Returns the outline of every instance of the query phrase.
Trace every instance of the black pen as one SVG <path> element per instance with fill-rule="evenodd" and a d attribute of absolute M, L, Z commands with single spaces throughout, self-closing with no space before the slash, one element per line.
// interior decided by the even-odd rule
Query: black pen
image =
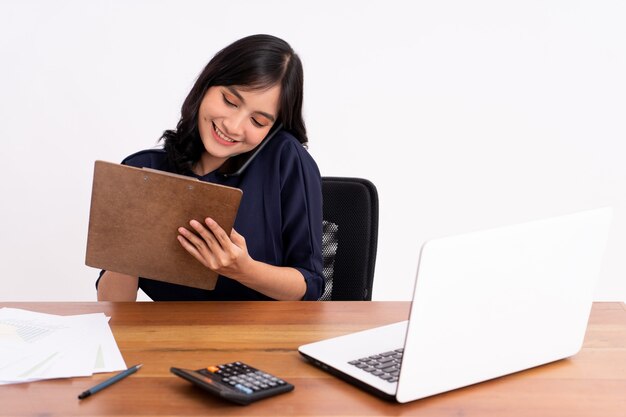
<path fill-rule="evenodd" d="M 89 389 L 78 395 L 78 399 L 83 399 L 105 388 L 126 377 L 136 372 L 143 364 L 139 364 L 125 370 L 95 386 Z"/>

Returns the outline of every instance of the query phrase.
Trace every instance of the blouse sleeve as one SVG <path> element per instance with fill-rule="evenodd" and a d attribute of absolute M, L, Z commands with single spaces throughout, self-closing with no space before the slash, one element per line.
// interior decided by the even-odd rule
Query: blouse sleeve
<path fill-rule="evenodd" d="M 317 165 L 305 149 L 298 143 L 290 143 L 288 152 L 282 153 L 280 161 L 281 179 L 280 183 L 282 222 L 282 230 L 284 265 L 292 267 L 301 272 L 304 277 L 307 288 L 303 300 L 317 300 L 321 295 L 324 287 L 322 245 L 322 202 L 321 179 Z"/>

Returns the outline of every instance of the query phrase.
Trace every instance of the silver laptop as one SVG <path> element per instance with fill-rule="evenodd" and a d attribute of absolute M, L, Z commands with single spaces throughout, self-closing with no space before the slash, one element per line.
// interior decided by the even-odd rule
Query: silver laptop
<path fill-rule="evenodd" d="M 610 207 L 430 241 L 422 246 L 409 320 L 301 346 L 298 351 L 312 363 L 335 375 L 382 397 L 404 403 L 491 379 L 568 357 L 577 353 L 582 345 L 593 298 L 594 287 L 600 273 L 612 215 Z"/>

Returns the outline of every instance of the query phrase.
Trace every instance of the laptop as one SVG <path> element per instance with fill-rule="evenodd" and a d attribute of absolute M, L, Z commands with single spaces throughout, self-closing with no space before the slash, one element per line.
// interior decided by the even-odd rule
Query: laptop
<path fill-rule="evenodd" d="M 313 364 L 370 392 L 387 399 L 403 403 L 427 397 L 562 359 L 576 354 L 582 346 L 593 298 L 595 284 L 600 273 L 612 215 L 612 208 L 604 208 L 429 241 L 421 249 L 409 320 L 300 346 L 298 351 Z"/>

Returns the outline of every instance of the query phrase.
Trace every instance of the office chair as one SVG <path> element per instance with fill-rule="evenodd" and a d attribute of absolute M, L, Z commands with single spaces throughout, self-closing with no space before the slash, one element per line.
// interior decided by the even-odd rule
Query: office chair
<path fill-rule="evenodd" d="M 375 185 L 366 179 L 341 177 L 322 177 L 323 211 L 323 248 L 325 288 L 320 300 L 371 300 L 377 248 L 378 224 L 378 195 Z"/>

